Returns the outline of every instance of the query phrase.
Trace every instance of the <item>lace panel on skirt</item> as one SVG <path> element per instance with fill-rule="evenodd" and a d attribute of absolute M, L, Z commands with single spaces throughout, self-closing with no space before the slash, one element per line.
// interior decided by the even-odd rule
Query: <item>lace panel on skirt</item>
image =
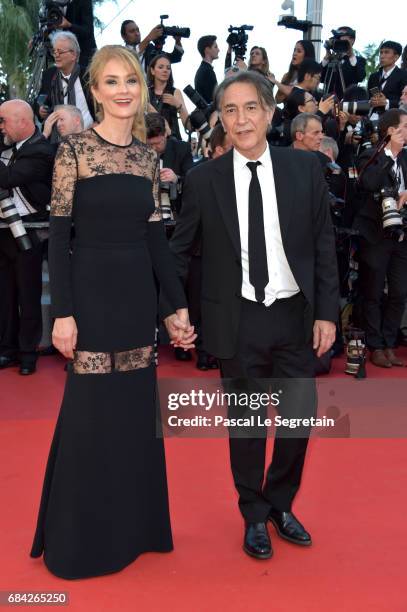
<path fill-rule="evenodd" d="M 114 371 L 123 372 L 149 367 L 154 362 L 154 351 L 153 346 L 146 346 L 125 351 L 115 352 L 102 352 L 80 351 L 75 351 L 73 362 L 73 371 L 77 374 L 108 374 Z"/>

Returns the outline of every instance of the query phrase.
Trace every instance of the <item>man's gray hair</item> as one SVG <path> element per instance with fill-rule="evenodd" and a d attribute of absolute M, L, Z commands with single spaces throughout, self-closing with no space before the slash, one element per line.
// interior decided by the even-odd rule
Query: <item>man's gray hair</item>
<path fill-rule="evenodd" d="M 216 109 L 220 111 L 224 94 L 227 89 L 232 85 L 241 83 L 253 85 L 256 89 L 259 101 L 264 108 L 273 109 L 276 105 L 273 93 L 273 87 L 269 80 L 258 72 L 252 71 L 243 71 L 245 72 L 240 72 L 233 76 L 226 78 L 217 88 L 215 94 L 215 99 Z"/>
<path fill-rule="evenodd" d="M 322 126 L 322 122 L 319 116 L 311 113 L 300 113 L 292 120 L 290 130 L 292 142 L 296 140 L 296 133 L 300 132 L 304 133 L 308 125 L 311 120 L 317 120 Z"/>
<path fill-rule="evenodd" d="M 80 120 L 80 124 L 83 131 L 84 127 L 84 123 L 83 116 L 81 110 L 77 107 L 73 105 L 65 104 L 67 105 L 57 105 L 54 107 L 54 111 L 59 111 L 64 110 L 68 112 L 73 116 L 78 118 Z"/>
<path fill-rule="evenodd" d="M 78 41 L 77 37 L 72 32 L 66 31 L 57 31 L 50 36 L 51 40 L 52 47 L 54 48 L 58 40 L 62 40 L 64 39 L 69 41 L 73 49 L 76 53 L 79 58 L 81 51 Z"/>
<path fill-rule="evenodd" d="M 322 139 L 320 146 L 320 150 L 324 153 L 328 150 L 331 150 L 335 162 L 339 154 L 339 148 L 337 142 L 333 138 L 328 136 L 324 136 Z"/>

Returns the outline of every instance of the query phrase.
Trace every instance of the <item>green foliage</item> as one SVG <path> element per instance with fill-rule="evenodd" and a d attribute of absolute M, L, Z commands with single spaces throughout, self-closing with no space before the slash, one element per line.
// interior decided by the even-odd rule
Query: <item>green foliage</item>
<path fill-rule="evenodd" d="M 366 82 L 372 73 L 377 71 L 379 67 L 379 61 L 380 47 L 381 43 L 371 43 L 364 48 L 363 54 L 366 59 Z"/>

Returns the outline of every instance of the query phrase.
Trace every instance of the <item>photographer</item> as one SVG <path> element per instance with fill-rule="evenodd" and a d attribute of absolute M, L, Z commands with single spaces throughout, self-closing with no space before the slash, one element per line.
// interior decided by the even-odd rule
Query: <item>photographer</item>
<path fill-rule="evenodd" d="M 84 129 L 84 124 L 81 111 L 76 107 L 72 105 L 60 105 L 55 107 L 54 112 L 45 120 L 43 128 L 43 136 L 48 139 L 50 137 L 54 127 L 55 126 L 58 135 L 60 139 L 64 138 L 69 135 L 82 132 Z"/>
<path fill-rule="evenodd" d="M 405 364 L 395 355 L 394 349 L 407 295 L 407 243 L 402 218 L 397 209 L 403 213 L 403 205 L 407 199 L 407 152 L 403 149 L 407 143 L 407 113 L 399 109 L 391 109 L 380 116 L 379 127 L 380 146 L 362 153 L 358 161 L 360 184 L 366 195 L 365 203 L 355 220 L 354 226 L 361 233 L 359 256 L 360 289 L 362 296 L 362 305 L 367 344 L 371 352 L 371 361 L 375 366 L 388 368 Z M 386 277 L 388 290 L 382 307 L 383 295 Z"/>
<path fill-rule="evenodd" d="M 32 108 L 23 99 L 4 102 L 0 107 L 0 128 L 6 148 L 1 153 L 0 172 L 0 292 L 2 303 L 2 314 L 0 322 L 0 368 L 4 368 L 20 363 L 20 374 L 25 375 L 35 372 L 37 356 L 37 347 L 41 338 L 42 328 L 41 298 L 42 284 L 41 270 L 42 262 L 42 245 L 35 229 L 25 228 L 23 224 L 47 222 L 50 197 L 54 149 L 35 127 Z"/>
<path fill-rule="evenodd" d="M 94 35 L 94 27 L 93 4 L 92 0 L 64 0 L 60 1 L 56 0 L 52 4 L 59 8 L 62 13 L 62 19 L 60 23 L 56 24 L 55 29 L 61 29 L 67 32 L 70 32 L 75 35 L 78 41 L 80 49 L 80 56 L 78 59 L 79 65 L 86 69 L 93 55 L 97 48 Z"/>
<path fill-rule="evenodd" d="M 370 101 L 373 111 L 371 118 L 378 118 L 378 116 L 391 108 L 397 108 L 404 88 L 407 84 L 407 71 L 397 67 L 396 63 L 400 57 L 402 52 L 402 45 L 393 41 L 384 41 L 380 47 L 380 69 L 370 75 L 368 82 L 368 89 L 371 95 Z"/>
<path fill-rule="evenodd" d="M 161 168 L 160 172 L 161 204 L 165 203 L 163 210 L 163 218 L 173 218 L 173 212 L 179 213 L 181 202 L 182 185 L 186 174 L 193 165 L 193 160 L 189 143 L 183 142 L 172 136 L 167 137 L 164 117 L 157 113 L 152 112 L 145 115 L 147 131 L 147 142 L 157 153 L 159 157 Z"/>
<path fill-rule="evenodd" d="M 85 129 L 89 128 L 94 122 L 94 109 L 90 92 L 86 83 L 84 70 L 78 63 L 80 52 L 79 44 L 74 34 L 67 32 L 57 32 L 51 37 L 52 53 L 55 59 L 55 66 L 48 69 L 43 73 L 40 91 L 38 98 L 41 102 L 38 109 L 39 116 L 43 121 L 51 114 L 56 106 L 67 104 L 77 106 L 82 114 Z M 55 133 L 51 139 L 52 143 L 58 140 Z"/>
<path fill-rule="evenodd" d="M 322 67 L 321 82 L 324 83 L 327 76 L 328 66 L 335 56 L 335 52 L 332 48 L 336 40 L 348 42 L 347 50 L 345 54 L 339 58 L 339 63 L 343 76 L 345 88 L 353 84 L 357 84 L 365 79 L 366 73 L 366 60 L 362 57 L 355 54 L 353 47 L 356 37 L 356 31 L 347 26 L 343 26 L 334 31 L 334 37 L 326 41 L 325 47 L 327 50 L 326 54 L 321 63 Z M 343 88 L 338 74 L 336 72 L 329 85 L 328 92 L 334 92 L 341 99 L 343 95 Z"/>
<path fill-rule="evenodd" d="M 217 79 L 212 64 L 214 60 L 218 59 L 220 50 L 217 44 L 217 37 L 213 35 L 207 35 L 202 37 L 198 40 L 197 47 L 202 59 L 202 61 L 195 75 L 195 79 L 194 83 L 195 89 L 204 99 L 209 105 L 213 100 L 214 91 L 217 85 Z"/>
<path fill-rule="evenodd" d="M 156 55 L 163 53 L 162 49 L 157 47 L 156 43 L 163 37 L 164 31 L 163 26 L 160 24 L 154 27 L 142 41 L 139 26 L 132 20 L 126 20 L 122 22 L 120 32 L 126 47 L 137 55 L 146 74 L 150 63 Z M 174 37 L 175 43 L 173 51 L 166 54 L 172 64 L 180 62 L 184 52 L 180 37 Z"/>

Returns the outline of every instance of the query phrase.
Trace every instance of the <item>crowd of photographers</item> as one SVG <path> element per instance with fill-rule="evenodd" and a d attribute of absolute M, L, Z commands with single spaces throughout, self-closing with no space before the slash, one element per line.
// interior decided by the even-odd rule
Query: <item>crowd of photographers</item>
<path fill-rule="evenodd" d="M 325 44 L 326 54 L 319 64 L 311 41 L 298 40 L 286 73 L 279 81 L 272 72 L 265 47 L 253 46 L 245 62 L 249 26 L 230 27 L 225 56 L 225 78 L 245 70 L 255 70 L 267 79 L 278 104 L 268 136 L 271 145 L 298 148 L 318 157 L 329 188 L 341 285 L 341 302 L 338 306 L 338 331 L 333 353 L 342 353 L 346 329 L 349 347 L 346 370 L 356 375 L 363 361 L 365 345 L 375 366 L 387 368 L 405 365 L 394 350 L 401 344 L 407 345 L 407 113 L 407 59 L 400 43 L 388 40 L 380 45 L 379 68 L 366 79 L 366 60 L 354 52 L 356 33 L 351 27 L 340 27 Z M 0 368 L 18 364 L 22 375 L 35 372 L 42 329 L 41 296 L 41 268 L 47 245 L 47 227 L 53 159 L 59 142 L 66 136 L 92 126 L 96 119 L 85 71 L 94 49 L 92 2 L 57 2 L 54 24 L 47 24 L 52 62 L 42 70 L 34 101 L 10 100 L 0 105 L 0 130 L 2 135 L 0 176 Z M 119 29 L 123 44 L 137 56 L 145 72 L 149 93 L 149 111 L 146 116 L 147 142 L 156 150 L 160 160 L 161 207 L 169 238 L 182 206 L 182 185 L 186 174 L 193 165 L 227 153 L 231 146 L 214 109 L 213 98 L 218 81 L 212 64 L 221 55 L 215 35 L 202 36 L 197 42 L 197 71 L 184 91 L 196 108 L 189 114 L 183 94 L 174 84 L 171 65 L 183 59 L 182 39 L 190 35 L 188 28 L 166 27 L 162 21 L 143 37 L 135 20 L 125 20 Z M 200 309 L 200 244 L 195 245 L 187 289 L 192 322 L 199 331 Z M 197 337 L 197 367 L 204 370 L 218 367 L 216 360 L 205 352 Z M 165 53 L 163 48 L 168 35 L 174 39 L 174 49 Z M 190 360 L 193 355 L 176 348 L 176 359 Z"/>

